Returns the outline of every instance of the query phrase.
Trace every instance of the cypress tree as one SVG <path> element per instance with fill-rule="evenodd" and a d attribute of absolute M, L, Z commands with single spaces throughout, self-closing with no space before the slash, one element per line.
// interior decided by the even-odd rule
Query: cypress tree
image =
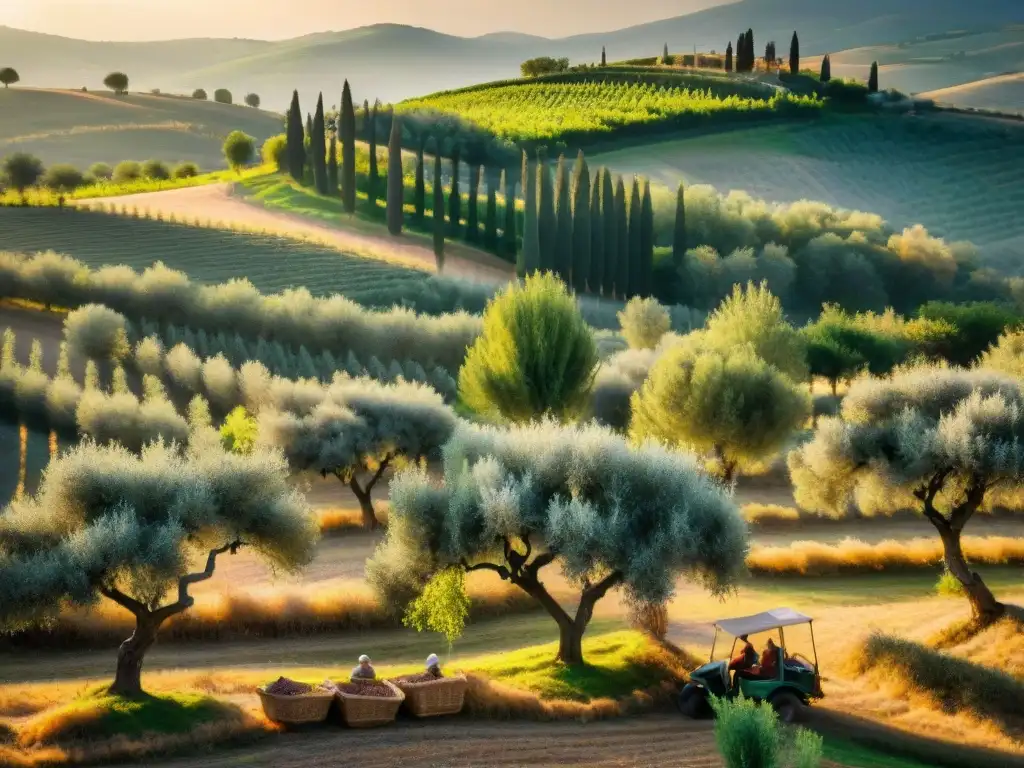
<path fill-rule="evenodd" d="M 343 207 L 346 212 L 351 213 L 355 212 L 356 189 L 355 153 L 356 123 L 355 113 L 349 84 L 347 79 L 344 84 L 341 109 L 339 117 L 340 127 L 340 136 L 342 144 L 342 159 L 341 178 Z"/>
<path fill-rule="evenodd" d="M 299 182 L 303 180 L 305 160 L 305 140 L 298 94 L 295 90 L 288 113 L 287 126 L 287 152 L 289 172 L 293 179 Z"/>
<path fill-rule="evenodd" d="M 654 245 L 654 231 L 653 208 L 649 180 L 645 180 L 641 211 L 641 265 L 640 294 L 645 297 L 651 296 L 653 287 Z"/>
<path fill-rule="evenodd" d="M 669 62 L 669 51 L 668 46 L 666 41 L 663 48 L 662 63 L 667 65 Z"/>
<path fill-rule="evenodd" d="M 435 155 L 433 185 L 433 245 L 438 273 L 443 272 L 444 260 L 445 232 L 445 201 L 442 180 L 441 156 L 440 147 L 435 147 Z"/>
<path fill-rule="evenodd" d="M 746 57 L 747 71 L 753 71 L 755 63 L 756 57 L 755 45 L 753 31 L 749 28 L 746 34 Z"/>
<path fill-rule="evenodd" d="M 554 195 L 550 169 L 542 153 L 538 152 L 539 197 L 538 204 L 538 223 L 540 246 L 540 260 L 539 269 L 544 272 L 557 270 L 557 238 L 558 234 Z"/>
<path fill-rule="evenodd" d="M 629 297 L 641 294 L 642 290 L 643 253 L 641 196 L 640 191 L 639 180 L 634 176 L 629 200 L 628 217 L 628 292 Z"/>
<path fill-rule="evenodd" d="M 555 266 L 557 273 L 568 287 L 572 285 L 573 255 L 573 225 L 572 198 L 570 186 L 570 179 L 563 154 L 559 159 L 556 169 L 556 182 L 555 195 L 556 237 Z"/>
<path fill-rule="evenodd" d="M 425 198 L 424 155 L 426 140 L 426 136 L 425 132 L 421 132 L 418 137 L 416 155 L 415 187 L 414 196 L 414 220 L 417 224 L 422 225 L 425 215 Z"/>
<path fill-rule="evenodd" d="M 673 239 L 673 264 L 678 269 L 683 265 L 685 254 L 688 248 L 687 239 L 685 204 L 685 194 L 684 185 L 680 183 L 677 191 L 677 195 Z"/>
<path fill-rule="evenodd" d="M 791 47 L 789 61 L 790 72 L 793 74 L 798 74 L 800 70 L 800 49 L 798 35 L 796 31 L 794 31 L 791 42 Z"/>
<path fill-rule="evenodd" d="M 376 203 L 379 187 L 379 173 L 377 159 L 377 141 L 376 137 L 378 110 L 378 104 L 376 101 L 368 115 L 368 120 L 366 128 L 369 157 L 368 187 L 367 191 L 371 216 L 376 214 Z"/>
<path fill-rule="evenodd" d="M 576 292 L 581 294 L 586 292 L 591 268 L 591 239 L 592 235 L 590 217 L 590 176 L 588 168 L 581 150 L 578 156 L 573 193 L 573 203 L 571 227 L 572 259 L 572 284 Z"/>
<path fill-rule="evenodd" d="M 819 78 L 822 83 L 828 83 L 830 80 L 830 59 L 827 53 L 822 59 L 820 75 Z"/>
<path fill-rule="evenodd" d="M 468 243 L 477 243 L 479 239 L 478 199 L 480 190 L 481 172 L 480 165 L 473 161 L 472 155 L 469 170 L 469 188 L 466 233 L 465 238 Z"/>
<path fill-rule="evenodd" d="M 326 154 L 326 137 L 324 117 L 323 98 L 321 93 L 318 98 L 315 114 L 310 135 L 310 150 L 311 154 L 314 185 L 318 193 L 326 195 L 328 191 L 328 185 L 325 152 Z"/>
<path fill-rule="evenodd" d="M 741 33 L 738 38 L 735 53 L 735 72 L 745 72 L 745 53 L 746 49 L 745 42 L 745 33 Z"/>
<path fill-rule="evenodd" d="M 456 142 L 451 149 L 452 176 L 448 202 L 449 208 L 449 230 L 451 238 L 458 238 L 461 230 L 461 209 L 460 172 L 460 147 Z"/>
<path fill-rule="evenodd" d="M 484 245 L 489 250 L 496 250 L 498 242 L 497 229 L 497 188 L 500 181 L 500 172 L 493 169 L 485 169 L 487 186 L 487 199 L 484 230 Z"/>
<path fill-rule="evenodd" d="M 603 232 L 602 243 L 603 270 L 602 275 L 602 292 L 605 297 L 609 298 L 615 295 L 615 288 L 618 275 L 618 225 L 615 193 L 611 174 L 607 168 L 602 171 L 601 194 L 601 200 Z"/>
<path fill-rule="evenodd" d="M 725 72 L 732 72 L 734 67 L 733 66 L 733 47 L 730 41 L 727 46 L 725 57 Z"/>
<path fill-rule="evenodd" d="M 386 213 L 387 225 L 390 234 L 395 235 L 401 234 L 403 222 L 404 186 L 403 168 L 401 151 L 402 147 L 402 133 L 400 117 L 393 115 L 388 150 L 387 183 Z"/>
<path fill-rule="evenodd" d="M 601 65 L 602 67 L 606 66 L 607 62 L 606 61 L 606 51 L 604 46 L 602 46 L 601 61 Z"/>
<path fill-rule="evenodd" d="M 502 183 L 505 204 L 504 213 L 503 246 L 504 255 L 515 258 L 518 250 L 517 237 L 516 209 L 515 204 L 516 199 L 515 192 L 516 184 L 514 174 L 508 169 L 502 171 Z"/>
<path fill-rule="evenodd" d="M 868 91 L 871 93 L 877 93 L 879 89 L 879 81 L 878 62 L 876 61 L 872 63 L 870 73 L 868 85 Z"/>
<path fill-rule="evenodd" d="M 327 160 L 328 193 L 332 196 L 336 195 L 338 190 L 339 174 L 339 168 L 337 158 L 337 145 L 336 134 L 332 131 L 330 137 Z"/>
<path fill-rule="evenodd" d="M 537 271 L 541 265 L 541 250 L 539 226 L 537 169 L 537 161 L 524 151 L 523 156 L 524 177 L 523 182 L 525 203 L 524 210 L 524 221 L 523 246 L 517 261 L 517 274 L 522 277 Z"/>
<path fill-rule="evenodd" d="M 604 265 L 604 248 L 603 244 L 604 224 L 601 209 L 601 198 L 602 174 L 601 170 L 597 170 L 592 181 L 589 204 L 589 213 L 591 234 L 590 239 L 590 264 L 588 278 L 589 292 L 595 295 L 600 295 L 602 289 Z"/>
<path fill-rule="evenodd" d="M 617 298 L 624 300 L 629 299 L 629 283 L 630 273 L 629 250 L 629 226 L 625 188 L 623 179 L 620 175 L 616 181 L 615 195 L 614 199 L 615 207 L 617 251 L 616 260 L 615 293 Z"/>

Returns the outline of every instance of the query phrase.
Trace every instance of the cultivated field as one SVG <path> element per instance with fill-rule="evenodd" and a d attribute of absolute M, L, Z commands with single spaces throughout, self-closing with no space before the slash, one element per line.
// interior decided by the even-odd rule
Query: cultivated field
<path fill-rule="evenodd" d="M 942 104 L 950 104 L 960 107 L 984 110 L 1007 112 L 1024 113 L 1024 73 L 1018 73 L 999 75 L 963 84 L 926 92 L 920 95 Z"/>
<path fill-rule="evenodd" d="M 196 162 L 203 170 L 227 167 L 221 150 L 224 139 L 232 130 L 241 130 L 253 136 L 259 143 L 281 131 L 281 117 L 272 112 L 181 97 L 134 94 L 119 96 L 103 91 L 91 92 L 13 88 L 0 92 L 0 156 L 22 151 L 37 155 L 46 165 L 69 163 L 84 170 L 96 162 L 114 164 L 131 159 L 142 161 L 153 158 L 173 164 L 185 161 Z M 243 94 L 238 94 L 235 101 L 241 101 Z"/>
<path fill-rule="evenodd" d="M 1024 128 L 1013 123 L 955 116 L 893 116 L 851 117 L 833 116 L 816 122 L 760 127 L 692 138 L 677 139 L 595 155 L 591 161 L 622 173 L 639 173 L 673 189 L 679 182 L 711 185 L 724 194 L 737 189 L 757 198 L 774 201 L 820 200 L 839 207 L 877 212 L 896 228 L 922 222 L 932 234 L 955 240 L 966 239 L 980 246 L 985 263 L 1015 275 L 1024 269 L 1018 255 L 1024 240 L 1024 223 L 1017 213 L 1024 198 L 1024 153 L 1018 151 Z"/>

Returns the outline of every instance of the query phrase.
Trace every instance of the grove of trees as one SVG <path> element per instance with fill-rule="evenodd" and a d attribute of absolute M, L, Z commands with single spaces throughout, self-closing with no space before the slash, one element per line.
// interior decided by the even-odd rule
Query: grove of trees
<path fill-rule="evenodd" d="M 545 56 L 531 59 L 523 62 L 520 67 L 523 77 L 535 77 L 539 75 L 568 71 L 569 67 L 569 58 L 554 58 Z"/>

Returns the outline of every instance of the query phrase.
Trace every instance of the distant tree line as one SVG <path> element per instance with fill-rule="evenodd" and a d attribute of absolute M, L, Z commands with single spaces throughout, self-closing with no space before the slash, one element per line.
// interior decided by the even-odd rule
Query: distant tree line
<path fill-rule="evenodd" d="M 554 58 L 545 56 L 531 59 L 524 61 L 521 65 L 521 72 L 524 77 L 534 77 L 538 75 L 568 71 L 569 67 L 569 58 Z"/>

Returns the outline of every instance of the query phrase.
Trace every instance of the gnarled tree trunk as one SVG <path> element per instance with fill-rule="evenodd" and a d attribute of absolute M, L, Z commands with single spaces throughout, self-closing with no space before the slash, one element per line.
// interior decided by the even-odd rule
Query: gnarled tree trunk
<path fill-rule="evenodd" d="M 160 623 L 155 620 L 151 611 L 136 616 L 136 628 L 132 635 L 121 644 L 118 652 L 117 663 L 114 681 L 108 689 L 109 693 L 130 698 L 139 698 L 142 694 L 141 675 L 145 654 L 155 644 Z"/>
<path fill-rule="evenodd" d="M 1001 618 L 1005 612 L 1005 606 L 997 600 L 979 575 L 971 570 L 962 551 L 960 532 L 949 527 L 939 527 L 939 532 L 943 543 L 945 564 L 950 573 L 962 584 L 969 600 L 974 618 L 980 625 L 987 625 Z"/>
<path fill-rule="evenodd" d="M 348 478 L 348 484 L 360 505 L 362 516 L 362 525 L 367 530 L 375 530 L 381 526 L 376 514 L 371 495 L 374 487 L 383 475 L 393 457 L 389 455 L 382 460 L 374 473 L 366 483 L 365 487 L 361 486 L 354 471 Z M 335 473 L 344 483 L 344 478 L 340 472 Z"/>

